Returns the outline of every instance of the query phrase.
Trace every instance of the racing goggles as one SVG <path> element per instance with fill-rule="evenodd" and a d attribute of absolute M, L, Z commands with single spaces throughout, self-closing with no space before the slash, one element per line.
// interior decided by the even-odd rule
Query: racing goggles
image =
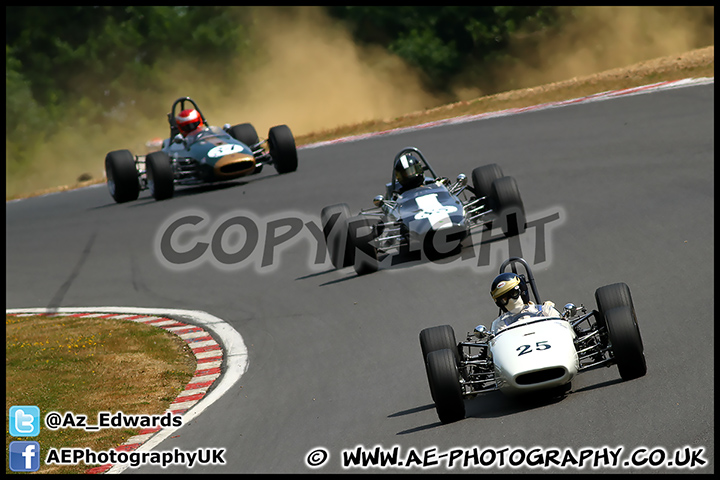
<path fill-rule="evenodd" d="M 514 288 L 510 291 L 497 299 L 497 302 L 502 305 L 507 305 L 507 304 L 511 299 L 515 299 L 519 298 L 521 294 L 520 289 L 517 285 L 515 288 Z"/>
<path fill-rule="evenodd" d="M 200 126 L 200 121 L 195 121 L 197 122 L 188 123 L 181 126 L 179 126 L 180 130 L 187 133 L 191 132 L 198 128 L 199 124 Z"/>

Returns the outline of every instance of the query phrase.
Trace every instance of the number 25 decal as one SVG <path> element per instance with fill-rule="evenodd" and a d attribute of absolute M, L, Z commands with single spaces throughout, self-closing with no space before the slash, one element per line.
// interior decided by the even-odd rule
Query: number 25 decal
<path fill-rule="evenodd" d="M 515 350 L 520 352 L 518 356 L 529 353 L 533 350 L 532 345 L 522 345 Z M 547 341 L 540 341 L 535 343 L 535 350 L 545 350 L 551 348 L 551 345 L 548 344 Z"/>

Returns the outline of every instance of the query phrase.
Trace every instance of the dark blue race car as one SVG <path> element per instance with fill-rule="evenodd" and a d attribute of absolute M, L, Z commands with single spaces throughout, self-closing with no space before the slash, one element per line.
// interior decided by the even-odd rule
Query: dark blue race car
<path fill-rule="evenodd" d="M 386 195 L 378 195 L 373 200 L 375 207 L 362 210 L 352 217 L 347 203 L 326 206 L 321 213 L 323 231 L 332 263 L 337 269 L 353 265 L 359 275 L 374 272 L 379 268 L 379 257 L 386 254 L 418 252 L 426 258 L 433 259 L 458 252 L 462 248 L 461 243 L 476 228 L 500 224 L 504 235 L 509 237 L 523 233 L 526 227 L 524 206 L 515 179 L 504 175 L 497 163 L 482 166 L 472 170 L 472 186 L 468 185 L 466 176 L 461 173 L 453 183 L 447 178 L 438 176 L 420 151 L 414 147 L 405 147 L 393 159 L 393 178 L 386 186 Z"/>
<path fill-rule="evenodd" d="M 105 161 L 106 176 L 110 193 L 116 202 L 121 203 L 137 199 L 141 190 L 149 189 L 155 200 L 171 199 L 176 185 L 195 185 L 226 181 L 259 173 L 265 164 L 272 164 L 279 174 L 296 171 L 298 163 L 295 141 L 291 131 L 285 124 L 269 128 L 268 139 L 260 141 L 254 127 L 249 123 L 220 127 L 209 126 L 202 112 L 190 97 L 181 97 L 174 102 L 168 117 L 170 125 L 170 136 L 162 141 L 161 150 L 142 156 L 133 156 L 129 150 L 119 150 L 108 152 Z M 193 134 L 186 137 L 181 135 L 176 124 L 176 112 L 183 111 L 191 104 L 202 119 L 203 127 Z"/>

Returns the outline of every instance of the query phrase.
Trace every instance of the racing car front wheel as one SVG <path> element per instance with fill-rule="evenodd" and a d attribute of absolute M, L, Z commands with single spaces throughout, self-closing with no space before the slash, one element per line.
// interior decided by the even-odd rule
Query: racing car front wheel
<path fill-rule="evenodd" d="M 151 153 L 146 156 L 146 167 L 147 183 L 153 197 L 157 200 L 162 200 L 171 198 L 174 193 L 174 176 L 170 157 L 165 152 L 160 151 Z"/>
<path fill-rule="evenodd" d="M 352 218 L 348 221 L 348 234 L 351 243 L 355 250 L 354 269 L 358 275 L 363 275 L 375 272 L 379 269 L 378 258 L 378 253 L 376 247 L 370 242 L 376 238 L 376 232 L 375 225 L 380 222 L 376 219 L 372 219 L 366 216 L 359 215 Z"/>
<path fill-rule="evenodd" d="M 647 369 L 643 346 L 631 293 L 627 283 L 616 283 L 596 289 L 595 296 L 599 314 L 598 323 L 601 328 L 601 339 L 610 345 L 620 374 L 623 380 L 630 380 L 645 375 Z"/>
<path fill-rule="evenodd" d="M 630 290 L 627 284 L 621 282 L 604 286 L 595 290 L 595 298 L 599 314 L 596 319 L 597 323 L 600 328 L 600 336 L 603 343 L 608 343 L 608 337 L 607 326 L 604 313 L 618 306 L 629 306 L 634 312 L 634 306 Z"/>
<path fill-rule="evenodd" d="M 636 319 L 633 310 L 627 306 L 620 306 L 605 312 L 605 319 L 608 329 L 608 335 L 614 357 L 616 361 L 620 375 L 623 380 L 630 380 L 644 376 L 647 371 L 643 345 Z"/>
<path fill-rule="evenodd" d="M 429 354 L 435 351 L 447 349 L 453 352 L 455 357 L 455 362 L 459 363 L 461 357 L 453 328 L 449 325 L 443 325 L 423 329 L 420 333 L 419 338 L 423 360 L 428 380 L 430 383 L 430 375 L 427 360 Z"/>
<path fill-rule="evenodd" d="M 285 125 L 281 125 L 270 128 L 268 136 L 269 150 L 275 167 L 278 173 L 282 174 L 296 171 L 298 164 L 297 152 L 294 138 L 290 129 Z"/>
<path fill-rule="evenodd" d="M 332 264 L 337 269 L 347 267 L 354 264 L 354 248 L 348 234 L 348 219 L 350 216 L 350 211 L 347 204 L 343 203 L 324 207 L 321 212 L 321 222 L 326 243 Z"/>
<path fill-rule="evenodd" d="M 137 169 L 133 155 L 127 150 L 110 151 L 106 156 L 105 163 L 105 167 L 108 187 L 111 195 L 117 203 L 122 203 L 138 199 L 140 189 Z"/>
<path fill-rule="evenodd" d="M 465 409 L 462 391 L 459 381 L 459 374 L 453 351 L 449 349 L 432 351 L 427 358 L 428 380 L 438 416 L 441 422 L 445 424 L 460 420 L 465 417 Z"/>
<path fill-rule="evenodd" d="M 419 334 L 419 338 L 423 359 L 426 363 L 428 354 L 436 350 L 449 349 L 454 351 L 456 361 L 460 362 L 460 354 L 457 347 L 456 337 L 452 326 L 448 325 L 442 325 L 423 329 Z"/>

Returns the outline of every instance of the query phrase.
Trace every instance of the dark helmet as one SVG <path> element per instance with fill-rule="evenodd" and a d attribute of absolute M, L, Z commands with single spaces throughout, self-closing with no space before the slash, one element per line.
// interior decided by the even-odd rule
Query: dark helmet
<path fill-rule="evenodd" d="M 403 188 L 414 188 L 422 184 L 424 179 L 423 172 L 423 166 L 418 158 L 411 154 L 404 154 L 397 159 L 394 168 L 396 180 L 401 184 Z"/>
<path fill-rule="evenodd" d="M 501 310 L 507 312 L 507 304 L 510 299 L 516 299 L 521 296 L 524 304 L 529 303 L 529 298 L 527 284 L 523 277 L 514 273 L 502 273 L 493 280 L 491 287 L 491 296 Z"/>

